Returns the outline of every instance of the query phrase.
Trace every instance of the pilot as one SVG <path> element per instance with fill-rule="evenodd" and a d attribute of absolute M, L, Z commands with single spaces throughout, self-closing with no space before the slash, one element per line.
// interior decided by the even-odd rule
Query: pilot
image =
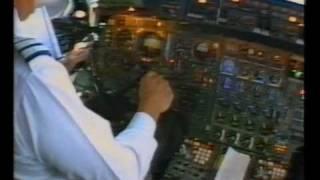
<path fill-rule="evenodd" d="M 36 8 L 43 5 L 41 0 L 15 0 L 14 16 L 15 20 L 14 44 L 15 48 L 14 61 L 15 71 L 14 86 L 14 179 L 30 180 L 58 179 L 79 180 L 111 180 L 115 179 L 126 180 L 142 180 L 146 175 L 155 151 L 157 147 L 157 143 L 154 137 L 155 130 L 160 114 L 168 109 L 173 99 L 173 94 L 168 82 L 159 75 L 153 72 L 147 73 L 140 82 L 139 97 L 139 106 L 128 127 L 117 136 L 113 136 L 109 121 L 103 118 L 86 108 L 78 96 L 71 81 L 66 67 L 71 68 L 87 56 L 88 50 L 74 50 L 69 58 L 66 58 L 64 65 L 56 60 L 58 55 L 52 29 L 44 7 Z"/>

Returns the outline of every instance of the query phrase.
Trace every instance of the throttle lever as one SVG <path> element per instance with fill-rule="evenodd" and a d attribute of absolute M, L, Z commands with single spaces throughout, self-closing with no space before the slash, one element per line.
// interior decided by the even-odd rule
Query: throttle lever
<path fill-rule="evenodd" d="M 80 42 L 75 44 L 74 49 L 82 49 L 90 47 L 97 41 L 98 41 L 99 37 L 96 33 L 91 33 L 89 34 L 83 38 Z M 87 62 L 83 61 L 85 62 L 82 62 L 76 65 L 74 69 L 76 69 L 73 71 L 76 71 L 82 68 L 87 65 Z"/>

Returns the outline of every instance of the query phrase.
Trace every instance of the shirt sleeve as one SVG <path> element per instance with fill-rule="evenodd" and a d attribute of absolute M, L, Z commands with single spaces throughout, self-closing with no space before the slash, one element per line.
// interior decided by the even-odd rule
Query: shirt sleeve
<path fill-rule="evenodd" d="M 33 119 L 37 125 L 34 129 L 38 130 L 33 137 L 34 142 L 35 151 L 38 156 L 40 161 L 67 175 L 71 179 L 110 179 L 111 174 L 118 179 L 129 180 L 142 180 L 145 176 L 150 166 L 152 158 L 157 146 L 154 136 L 156 125 L 154 121 L 149 115 L 140 112 L 136 113 L 128 127 L 116 137 L 113 136 L 109 122 L 87 108 L 83 104 L 77 95 L 74 87 L 64 66 L 57 62 L 49 56 L 39 56 L 29 62 L 30 67 L 32 70 L 32 77 L 28 86 L 28 90 L 25 95 L 24 101 L 28 119 Z"/>
<path fill-rule="evenodd" d="M 142 157 L 137 154 L 136 155 L 140 163 L 139 170 L 139 174 L 143 175 L 143 176 L 147 174 L 147 170 L 149 169 L 150 162 L 153 156 L 154 152 L 155 151 L 150 151 L 150 146 L 153 150 L 157 146 L 156 141 L 152 140 L 151 141 L 147 140 L 146 142 L 142 142 L 141 140 L 151 136 L 153 138 L 156 126 L 155 122 L 152 117 L 145 113 L 139 112 L 140 113 L 136 113 L 131 122 L 128 126 L 126 130 L 120 133 L 116 138 L 117 142 L 121 143 L 123 145 L 132 149 L 135 149 L 135 151 L 143 153 Z M 142 163 L 142 162 L 146 162 L 147 163 Z"/>

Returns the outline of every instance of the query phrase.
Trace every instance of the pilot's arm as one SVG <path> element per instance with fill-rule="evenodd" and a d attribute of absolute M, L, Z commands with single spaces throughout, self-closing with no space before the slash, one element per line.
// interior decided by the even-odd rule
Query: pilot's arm
<path fill-rule="evenodd" d="M 44 54 L 27 59 L 32 72 L 25 86 L 25 92 L 21 99 L 21 108 L 27 121 L 27 127 L 30 131 L 27 143 L 33 144 L 31 149 L 36 155 L 39 162 L 47 168 L 51 169 L 53 174 L 65 176 L 68 179 L 88 179 L 92 180 L 101 179 L 142 180 L 145 176 L 150 166 L 151 161 L 157 145 L 154 136 L 156 126 L 156 122 L 160 114 L 168 109 L 173 97 L 171 90 L 167 82 L 158 75 L 154 73 L 149 73 L 143 79 L 141 83 L 139 112 L 135 114 L 127 128 L 116 137 L 113 136 L 109 122 L 85 107 L 80 99 L 77 95 L 74 87 L 64 66 L 60 63 L 56 61 L 49 55 Z"/>

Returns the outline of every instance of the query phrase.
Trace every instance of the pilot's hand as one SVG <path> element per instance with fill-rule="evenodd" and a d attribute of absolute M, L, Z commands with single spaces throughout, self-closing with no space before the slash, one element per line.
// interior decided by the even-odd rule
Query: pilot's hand
<path fill-rule="evenodd" d="M 76 66 L 78 64 L 87 60 L 89 56 L 91 49 L 90 47 L 80 48 L 76 48 L 76 45 L 75 48 L 73 48 L 71 52 L 70 51 L 68 55 L 67 56 L 67 61 L 71 64 L 69 65 Z"/>
<path fill-rule="evenodd" d="M 152 116 L 156 122 L 159 118 L 160 114 L 168 110 L 173 100 L 174 96 L 173 92 L 169 84 L 170 83 L 158 74 L 154 72 L 148 72 L 142 79 L 140 83 L 139 96 L 139 104 L 138 111 L 140 112 L 144 112 Z"/>
<path fill-rule="evenodd" d="M 71 52 L 70 51 L 66 57 L 66 60 L 64 62 L 65 67 L 70 71 L 74 69 L 77 65 L 88 60 L 90 53 L 90 52 L 92 48 L 90 47 L 85 47 L 77 48 L 77 46 L 75 46 Z"/>

